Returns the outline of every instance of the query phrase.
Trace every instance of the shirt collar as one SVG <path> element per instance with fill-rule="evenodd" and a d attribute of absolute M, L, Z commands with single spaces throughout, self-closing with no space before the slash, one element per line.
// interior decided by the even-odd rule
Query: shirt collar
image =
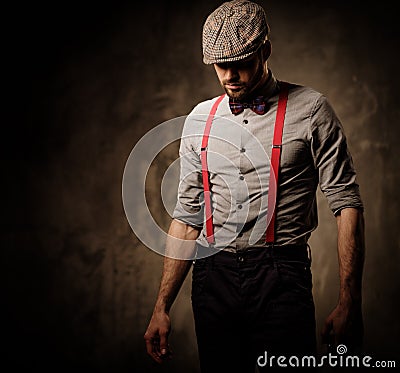
<path fill-rule="evenodd" d="M 263 96 L 265 101 L 266 101 L 277 92 L 278 88 L 278 83 L 275 77 L 270 69 L 268 69 L 268 76 L 267 80 L 263 86 L 258 89 L 256 94 L 254 95 L 257 96 Z"/>

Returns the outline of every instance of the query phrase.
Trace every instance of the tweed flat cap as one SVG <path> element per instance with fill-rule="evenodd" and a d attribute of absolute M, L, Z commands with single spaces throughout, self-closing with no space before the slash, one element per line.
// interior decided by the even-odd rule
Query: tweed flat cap
<path fill-rule="evenodd" d="M 269 28 L 264 10 L 261 6 L 251 1 L 245 0 L 232 0 L 224 3 L 212 12 L 207 18 L 203 27 L 203 63 L 208 64 L 237 61 L 246 58 L 256 51 L 268 36 Z"/>

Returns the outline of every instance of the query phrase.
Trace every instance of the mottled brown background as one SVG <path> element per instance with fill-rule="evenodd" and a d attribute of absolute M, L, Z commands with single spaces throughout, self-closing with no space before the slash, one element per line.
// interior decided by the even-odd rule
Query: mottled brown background
<path fill-rule="evenodd" d="M 92 2 L 22 3 L 3 9 L 3 92 L 6 96 L 2 128 L 2 271 L 2 361 L 10 360 L 15 368 L 39 367 L 44 370 L 67 371 L 77 368 L 108 372 L 198 372 L 193 323 L 190 305 L 190 281 L 186 282 L 172 310 L 173 330 L 170 338 L 176 357 L 164 368 L 156 367 L 145 354 L 142 337 L 151 313 L 160 277 L 162 258 L 141 244 L 131 230 L 124 214 L 121 196 L 121 183 L 125 162 L 135 143 L 149 130 L 165 120 L 188 113 L 196 103 L 221 93 L 212 69 L 201 64 L 201 26 L 205 18 L 221 2 L 208 0 L 195 2 Z M 389 2 L 321 1 L 272 1 L 262 1 L 270 21 L 273 50 L 270 66 L 278 78 L 311 86 L 327 95 L 345 126 L 365 204 L 367 250 L 364 282 L 365 348 L 371 355 L 400 360 L 399 285 L 399 139 L 398 60 L 399 36 L 396 13 Z M 320 194 L 320 225 L 312 238 L 315 301 L 318 326 L 335 304 L 338 291 L 337 261 L 335 247 L 336 224 Z M 157 219 L 165 229 L 170 218 L 160 206 Z M 163 175 L 154 173 L 148 184 L 154 186 Z M 176 147 L 171 147 L 170 159 L 174 159 Z M 158 195 L 153 191 L 152 201 L 157 201 Z"/>

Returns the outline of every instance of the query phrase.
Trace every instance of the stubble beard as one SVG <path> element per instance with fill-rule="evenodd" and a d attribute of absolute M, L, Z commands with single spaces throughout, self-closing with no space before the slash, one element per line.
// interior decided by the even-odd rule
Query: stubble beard
<path fill-rule="evenodd" d="M 263 77 L 264 73 L 264 65 L 261 61 L 258 66 L 257 70 L 253 77 L 249 82 L 245 84 L 239 80 L 233 80 L 222 82 L 222 86 L 228 96 L 229 97 L 237 101 L 243 101 L 250 97 L 258 87 Z M 234 91 L 225 87 L 225 84 L 229 84 L 227 83 L 240 85 L 241 89 Z"/>

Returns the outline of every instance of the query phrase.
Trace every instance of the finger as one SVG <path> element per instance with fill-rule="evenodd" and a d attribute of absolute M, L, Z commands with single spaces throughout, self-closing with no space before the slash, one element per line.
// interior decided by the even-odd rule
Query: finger
<path fill-rule="evenodd" d="M 160 345 L 160 341 L 159 337 L 155 338 L 154 338 L 152 342 L 153 344 L 153 352 L 157 357 L 161 357 Z"/>
<path fill-rule="evenodd" d="M 338 331 L 334 333 L 334 338 L 335 346 L 337 346 L 343 343 L 344 343 L 348 344 L 347 343 L 343 338 L 343 334 L 342 334 Z"/>
<path fill-rule="evenodd" d="M 153 352 L 153 346 L 152 339 L 150 338 L 146 338 L 145 336 L 145 340 L 146 350 L 149 355 L 151 355 Z"/>
<path fill-rule="evenodd" d="M 332 321 L 330 320 L 326 320 L 325 322 L 321 333 L 321 337 L 322 343 L 327 344 L 330 342 L 330 334 L 332 330 Z"/>
<path fill-rule="evenodd" d="M 158 358 L 158 357 L 155 353 L 153 340 L 151 339 L 147 339 L 145 340 L 146 346 L 146 350 L 148 355 L 149 355 L 154 359 Z"/>
<path fill-rule="evenodd" d="M 147 354 L 151 356 L 151 358 L 157 362 L 157 363 L 161 363 L 162 361 L 157 352 L 158 350 L 159 352 L 159 344 L 157 339 L 152 338 L 145 336 L 145 341 Z"/>
<path fill-rule="evenodd" d="M 165 357 L 165 356 L 169 355 L 168 337 L 166 332 L 162 332 L 161 334 L 160 332 L 160 348 L 161 356 Z"/>
<path fill-rule="evenodd" d="M 162 363 L 166 360 L 171 358 L 171 352 L 168 346 L 167 347 L 162 353 L 160 345 L 160 340 L 157 338 L 153 343 L 153 356 L 154 360 L 161 364 Z"/>

